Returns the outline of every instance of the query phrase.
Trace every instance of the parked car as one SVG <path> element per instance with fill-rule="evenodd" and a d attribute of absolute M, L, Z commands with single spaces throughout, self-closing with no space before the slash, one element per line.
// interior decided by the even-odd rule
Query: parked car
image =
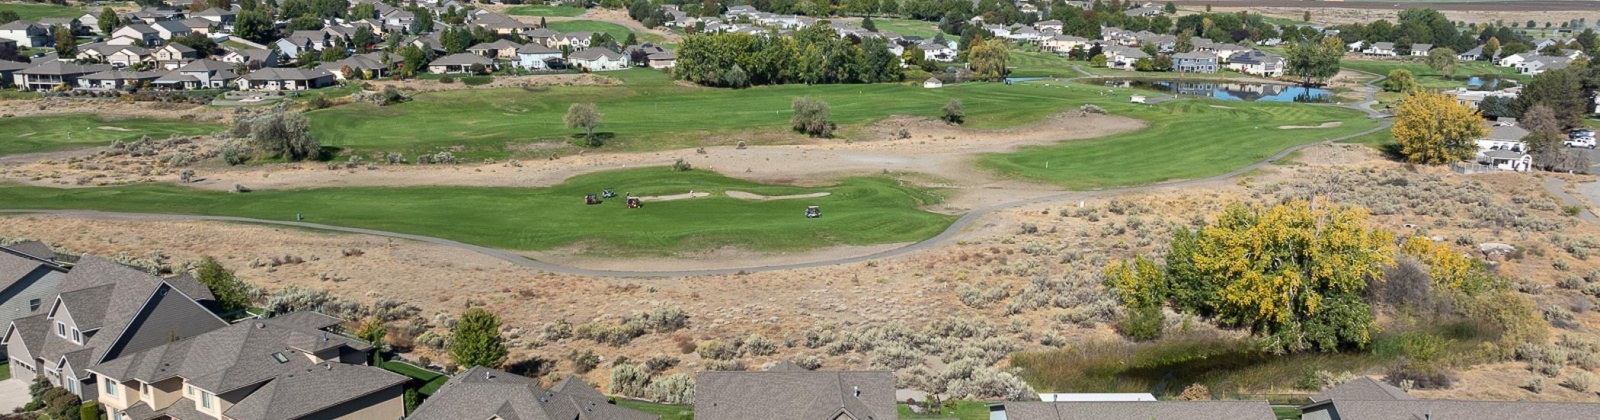
<path fill-rule="evenodd" d="M 1583 148 L 1596 149 L 1596 138 L 1591 136 L 1589 137 L 1571 137 L 1562 144 L 1568 147 Z"/>

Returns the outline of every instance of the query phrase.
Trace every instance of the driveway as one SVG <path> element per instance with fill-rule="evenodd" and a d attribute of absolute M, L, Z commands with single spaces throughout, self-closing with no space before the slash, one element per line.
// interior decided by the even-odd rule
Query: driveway
<path fill-rule="evenodd" d="M 7 413 L 11 413 L 16 408 L 22 407 L 32 400 L 28 390 L 29 384 L 26 382 L 18 379 L 12 378 L 0 382 L 0 412 Z"/>

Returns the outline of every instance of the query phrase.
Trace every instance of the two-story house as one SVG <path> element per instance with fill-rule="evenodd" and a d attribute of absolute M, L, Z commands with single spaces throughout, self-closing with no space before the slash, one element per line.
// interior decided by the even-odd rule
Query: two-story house
<path fill-rule="evenodd" d="M 18 47 L 30 48 L 47 47 L 54 44 L 53 30 L 48 27 L 34 22 L 19 20 L 0 25 L 0 39 L 15 41 Z"/>
<path fill-rule="evenodd" d="M 547 390 L 541 388 L 538 380 L 482 367 L 473 367 L 453 377 L 413 412 L 410 418 L 417 419 L 593 419 L 616 420 L 652 420 L 660 417 L 611 404 L 607 397 L 583 382 L 581 378 L 569 376 Z"/>
<path fill-rule="evenodd" d="M 153 82 L 156 86 L 179 89 L 201 89 L 224 88 L 234 83 L 239 77 L 231 64 L 208 59 L 201 59 L 187 63 L 162 76 Z"/>
<path fill-rule="evenodd" d="M 145 47 L 154 47 L 162 45 L 163 39 L 160 32 L 150 25 L 140 23 L 136 23 L 121 27 L 113 31 L 108 37 L 107 44 L 116 45 L 141 45 Z"/>
<path fill-rule="evenodd" d="M 1257 50 L 1253 50 L 1248 52 L 1236 54 L 1230 57 L 1227 67 L 1232 70 L 1247 74 L 1268 77 L 1282 77 L 1285 70 L 1285 59 L 1281 56 L 1268 52 Z"/>
<path fill-rule="evenodd" d="M 280 51 L 273 49 L 242 49 L 232 51 L 222 56 L 219 60 L 228 63 L 241 65 L 248 69 L 253 70 L 259 69 L 265 67 L 275 67 L 279 65 L 282 60 Z"/>
<path fill-rule="evenodd" d="M 313 312 L 297 312 L 273 318 L 246 321 L 184 339 L 164 343 L 91 368 L 99 379 L 97 398 L 114 420 L 159 418 L 163 416 L 178 420 L 269 420 L 308 419 L 389 420 L 404 417 L 403 386 L 407 377 L 365 364 L 373 348 L 370 344 L 332 332 L 342 320 Z"/>
<path fill-rule="evenodd" d="M 24 242 L 5 247 L 0 247 L 0 321 L 8 323 L 12 320 L 41 313 L 45 308 L 46 302 L 57 293 L 59 285 L 64 278 L 67 270 L 54 261 L 55 255 L 40 242 Z"/>
<path fill-rule="evenodd" d="M 0 342 L 6 346 L 14 377 L 29 381 L 42 374 L 52 385 L 64 388 L 85 400 L 94 400 L 98 394 L 94 375 L 87 369 L 115 360 L 119 357 L 157 347 L 181 338 L 196 336 L 226 326 L 226 322 L 209 310 L 204 303 L 215 299 L 207 288 L 187 276 L 164 279 L 100 257 L 85 255 L 69 271 L 58 287 L 59 293 L 49 302 L 46 312 L 13 320 Z"/>
<path fill-rule="evenodd" d="M 198 54 L 196 50 L 183 44 L 173 43 L 162 46 L 156 50 L 151 54 L 158 68 L 170 70 L 178 68 L 198 58 Z"/>
<path fill-rule="evenodd" d="M 1188 73 L 1215 73 L 1218 69 L 1218 58 L 1214 53 L 1194 51 L 1196 52 L 1178 53 L 1173 55 L 1174 70 L 1179 72 Z"/>

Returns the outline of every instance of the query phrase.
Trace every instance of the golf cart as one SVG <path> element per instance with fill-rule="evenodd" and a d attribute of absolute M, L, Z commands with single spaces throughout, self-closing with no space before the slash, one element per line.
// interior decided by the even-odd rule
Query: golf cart
<path fill-rule="evenodd" d="M 812 218 L 820 218 L 821 214 L 819 206 L 809 206 L 805 211 L 805 217 L 809 219 Z"/>
<path fill-rule="evenodd" d="M 637 197 L 631 196 L 626 197 L 626 203 L 628 208 L 633 209 L 642 208 L 642 202 Z"/>
<path fill-rule="evenodd" d="M 585 197 L 585 205 L 592 205 L 601 204 L 602 200 L 594 194 L 587 194 Z"/>
<path fill-rule="evenodd" d="M 617 196 L 613 189 L 609 188 L 603 190 L 601 194 L 603 198 L 613 198 Z"/>

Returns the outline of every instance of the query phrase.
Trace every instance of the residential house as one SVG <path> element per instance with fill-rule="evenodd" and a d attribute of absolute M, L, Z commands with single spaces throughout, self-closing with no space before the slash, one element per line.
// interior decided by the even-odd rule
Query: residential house
<path fill-rule="evenodd" d="M 282 53 L 284 57 L 292 59 L 303 52 L 310 51 L 321 51 L 329 46 L 328 40 L 330 35 L 323 31 L 295 31 L 288 36 L 277 40 L 274 43 Z"/>
<path fill-rule="evenodd" d="M 1268 52 L 1257 50 L 1253 50 L 1248 52 L 1234 55 L 1228 61 L 1227 68 L 1246 74 L 1268 77 L 1280 77 L 1284 75 L 1286 60 L 1281 56 Z"/>
<path fill-rule="evenodd" d="M 562 58 L 561 52 L 538 43 L 531 42 L 518 48 L 517 52 L 515 65 L 524 69 L 531 70 L 542 70 L 551 69 L 551 62 L 559 62 Z"/>
<path fill-rule="evenodd" d="M 64 85 L 69 87 L 78 85 L 76 79 L 81 76 L 112 69 L 110 65 L 80 65 L 61 60 L 50 60 L 50 61 L 19 70 L 14 73 L 14 85 L 25 90 L 43 91 L 52 89 Z"/>
<path fill-rule="evenodd" d="M 552 37 L 548 46 L 552 48 L 560 49 L 562 47 L 566 47 L 570 50 L 574 51 L 590 47 L 590 43 L 593 36 L 593 32 L 574 32 L 570 33 L 561 33 Z"/>
<path fill-rule="evenodd" d="M 1489 58 L 1484 51 L 1485 47 L 1482 45 L 1478 45 L 1473 48 L 1458 54 L 1457 60 L 1462 61 L 1481 61 Z"/>
<path fill-rule="evenodd" d="M 805 371 L 787 362 L 767 371 L 703 371 L 697 374 L 694 410 L 696 420 L 834 420 L 843 419 L 866 420 L 885 420 L 897 418 L 895 395 L 895 380 L 891 371 Z"/>
<path fill-rule="evenodd" d="M 1303 420 L 1404 420 L 1421 419 L 1490 420 L 1547 418 L 1554 419 L 1600 418 L 1600 404 L 1581 403 L 1511 401 L 1476 401 L 1419 399 L 1398 388 L 1365 377 L 1361 377 L 1313 396 L 1311 404 L 1301 407 Z"/>
<path fill-rule="evenodd" d="M 647 56 L 648 66 L 654 69 L 661 70 L 665 70 L 673 68 L 676 66 L 676 58 L 674 53 L 670 51 L 665 51 L 656 53 Z"/>
<path fill-rule="evenodd" d="M 1150 58 L 1150 56 L 1138 48 L 1114 45 L 1103 50 L 1103 54 L 1107 55 L 1107 63 L 1108 67 L 1126 70 L 1134 70 L 1137 60 Z"/>
<path fill-rule="evenodd" d="M 1070 53 L 1073 49 L 1081 47 L 1086 48 L 1090 45 L 1090 41 L 1086 38 L 1069 35 L 1055 35 L 1041 40 L 1042 47 L 1058 54 L 1065 54 Z"/>
<path fill-rule="evenodd" d="M 112 45 L 104 43 L 93 43 L 79 46 L 79 50 L 76 59 L 83 62 L 99 62 L 111 65 L 112 67 L 119 68 L 131 66 L 152 60 L 151 50 L 145 48 L 131 45 Z"/>
<path fill-rule="evenodd" d="M 630 45 L 623 48 L 621 54 L 634 65 L 644 65 L 648 64 L 648 57 L 653 54 L 669 52 L 667 49 L 648 43 L 638 45 Z"/>
<path fill-rule="evenodd" d="M 1366 41 L 1358 41 L 1360 40 L 1347 43 L 1346 47 L 1347 51 L 1356 52 L 1362 51 L 1364 46 L 1366 45 Z"/>
<path fill-rule="evenodd" d="M 175 338 L 192 337 L 227 326 L 226 322 L 207 309 L 213 297 L 208 289 L 187 275 L 165 279 L 100 257 L 85 255 L 79 259 L 61 281 L 58 294 L 48 301 L 46 310 L 42 313 L 13 320 L 0 342 L 6 346 L 14 378 L 31 382 L 40 374 L 53 385 L 61 387 L 85 400 L 96 400 L 100 389 L 93 373 L 89 369 L 131 354 L 162 346 Z"/>
<path fill-rule="evenodd" d="M 1535 55 L 1535 53 L 1517 53 L 1519 54 L 1514 54 L 1503 57 L 1497 62 L 1497 65 L 1503 67 L 1515 67 L 1525 61 L 1526 59 Z"/>
<path fill-rule="evenodd" d="M 175 38 L 189 36 L 192 32 L 192 28 L 184 23 L 180 20 L 168 20 L 164 21 L 160 21 L 150 27 L 156 31 L 161 40 L 168 41 Z M 150 46 L 155 44 L 146 44 Z"/>
<path fill-rule="evenodd" d="M 406 32 L 415 32 L 414 26 L 416 18 L 414 13 L 407 10 L 397 8 L 381 14 L 381 20 L 387 26 L 406 28 Z"/>
<path fill-rule="evenodd" d="M 1526 145 L 1521 139 L 1529 134 L 1527 130 L 1511 125 L 1495 125 L 1486 137 L 1477 141 L 1478 150 L 1475 157 L 1478 163 L 1491 167 L 1498 170 L 1509 171 L 1526 172 L 1532 168 L 1532 158 Z"/>
<path fill-rule="evenodd" d="M 1195 51 L 1197 52 L 1179 53 L 1172 55 L 1175 71 L 1186 73 L 1215 73 L 1218 69 L 1218 59 L 1216 55 L 1212 53 Z"/>
<path fill-rule="evenodd" d="M 155 81 L 163 73 L 156 71 L 135 71 L 114 69 L 103 71 L 82 76 L 77 79 L 78 88 L 112 90 L 117 89 L 143 87 Z"/>
<path fill-rule="evenodd" d="M 563 419 L 604 420 L 655 420 L 658 416 L 614 405 L 607 397 L 583 382 L 581 378 L 569 375 L 548 390 L 542 389 L 538 380 L 482 367 L 474 367 L 452 377 L 412 413 L 410 419 Z"/>
<path fill-rule="evenodd" d="M 175 69 L 185 64 L 198 58 L 196 50 L 185 45 L 176 43 L 171 43 L 156 49 L 152 55 L 158 67 L 169 70 Z"/>
<path fill-rule="evenodd" d="M 603 48 L 588 48 L 571 53 L 568 57 L 568 61 L 572 66 L 581 68 L 590 71 L 602 71 L 626 69 L 628 65 L 628 59 L 619 53 Z"/>
<path fill-rule="evenodd" d="M 9 325 L 11 321 L 19 318 L 36 315 L 47 309 L 45 305 L 57 294 L 59 285 L 66 276 L 67 270 L 55 261 L 55 254 L 40 242 L 30 241 L 0 248 L 0 320 Z M 7 62 L 0 60 L 0 72 L 4 69 Z"/>
<path fill-rule="evenodd" d="M 1039 14 L 1039 8 L 1033 4 L 1027 3 L 1022 3 L 1017 6 L 1018 10 L 1022 13 L 1027 14 Z"/>
<path fill-rule="evenodd" d="M 213 34 L 212 28 L 217 26 L 217 24 L 209 20 L 197 17 L 191 17 L 178 21 L 176 21 L 186 27 L 190 32 L 209 35 Z"/>
<path fill-rule="evenodd" d="M 1544 56 L 1543 55 L 1530 57 L 1514 66 L 1519 74 L 1528 75 L 1537 75 L 1546 71 L 1560 69 L 1568 67 L 1572 60 L 1565 57 Z"/>
<path fill-rule="evenodd" d="M 153 82 L 157 86 L 176 89 L 208 89 L 223 88 L 234 84 L 239 78 L 234 69 L 234 64 L 207 59 L 192 61 L 169 72 Z"/>
<path fill-rule="evenodd" d="M 1547 39 L 1539 39 L 1534 41 L 1533 51 L 1538 51 L 1548 47 L 1562 42 L 1558 40 L 1546 38 Z"/>
<path fill-rule="evenodd" d="M 206 20 L 216 26 L 230 31 L 237 17 L 237 12 L 213 7 L 193 14 L 193 17 Z"/>
<path fill-rule="evenodd" d="M 321 64 L 317 68 L 329 71 L 338 80 L 347 80 L 352 77 L 369 79 L 387 77 L 389 69 L 382 64 L 381 53 L 371 53 L 367 54 L 354 55 L 341 60 Z M 350 76 L 345 74 L 346 70 L 351 72 Z"/>
<path fill-rule="evenodd" d="M 488 58 L 511 59 L 516 58 L 516 52 L 522 45 L 504 39 L 500 39 L 493 42 L 485 43 L 480 43 L 468 48 L 467 52 L 480 55 Z"/>
<path fill-rule="evenodd" d="M 51 47 L 54 43 L 53 29 L 30 21 L 19 20 L 0 25 L 0 39 L 14 41 L 18 47 L 25 48 Z"/>
<path fill-rule="evenodd" d="M 100 379 L 98 400 L 114 419 L 147 419 L 164 417 L 187 420 L 276 420 L 303 419 L 388 420 L 404 417 L 403 387 L 408 377 L 379 368 L 365 365 L 374 346 L 333 332 L 342 320 L 313 312 L 297 312 L 273 318 L 245 321 L 199 335 L 165 343 L 91 368 Z"/>
<path fill-rule="evenodd" d="M 924 60 L 938 62 L 951 62 L 955 60 L 957 53 L 956 49 L 944 44 L 928 41 L 917 46 L 923 52 Z"/>
<path fill-rule="evenodd" d="M 37 23 L 48 28 L 66 28 L 71 34 L 77 34 L 86 33 L 85 29 L 76 17 L 45 17 L 39 19 Z"/>
<path fill-rule="evenodd" d="M 518 34 L 535 29 L 536 25 L 525 23 L 506 15 L 484 11 L 480 9 L 478 13 L 469 16 L 467 23 L 473 26 L 482 27 L 499 35 L 513 35 Z"/>
<path fill-rule="evenodd" d="M 1151 419 L 1172 420 L 1207 420 L 1218 419 L 1241 420 L 1273 420 L 1277 418 L 1267 401 L 1073 401 L 1069 402 L 1007 402 L 990 404 L 990 416 L 1011 420 L 1135 420 Z"/>
<path fill-rule="evenodd" d="M 32 67 L 29 63 L 16 62 L 5 60 L 0 60 L 0 87 L 7 88 L 16 87 L 13 83 L 17 71 Z"/>
<path fill-rule="evenodd" d="M 281 63 L 281 54 L 278 50 L 268 49 L 244 49 L 231 51 L 218 59 L 227 63 L 244 65 L 247 69 L 254 70 L 266 67 L 275 67 Z"/>
<path fill-rule="evenodd" d="M 554 42 L 554 38 L 562 34 L 558 32 L 544 28 L 540 28 L 527 32 L 522 36 L 530 42 L 552 48 L 557 48 Z"/>
<path fill-rule="evenodd" d="M 1064 23 L 1059 20 L 1045 20 L 1034 23 L 1034 25 L 1038 30 L 1042 32 L 1060 34 L 1064 28 Z"/>
<path fill-rule="evenodd" d="M 238 79 L 237 83 L 240 90 L 267 90 L 271 91 L 286 90 L 306 90 L 324 87 L 334 84 L 335 78 L 332 73 L 321 69 L 274 68 L 270 67 L 256 70 Z"/>
<path fill-rule="evenodd" d="M 76 19 L 85 29 L 91 33 L 104 35 L 99 28 L 99 18 L 98 13 L 91 12 L 78 16 Z"/>
<path fill-rule="evenodd" d="M 1368 56 L 1383 57 L 1394 57 L 1398 55 L 1393 42 L 1376 42 L 1371 44 L 1361 51 L 1363 54 Z"/>
<path fill-rule="evenodd" d="M 1413 43 L 1410 48 L 1410 56 L 1419 57 L 1425 57 L 1435 47 L 1431 44 Z"/>
<path fill-rule="evenodd" d="M 149 25 L 139 23 L 135 23 L 121 27 L 113 31 L 106 42 L 107 44 L 116 45 L 131 45 L 149 47 L 153 47 L 161 45 L 164 42 L 160 31 Z"/>
<path fill-rule="evenodd" d="M 1478 109 L 1481 102 L 1485 99 L 1491 97 L 1504 97 L 1514 99 L 1519 95 L 1511 90 L 1491 91 L 1485 91 L 1469 90 L 1464 87 L 1453 90 L 1442 92 L 1452 97 L 1461 105 L 1465 105 L 1473 109 Z"/>
<path fill-rule="evenodd" d="M 982 29 L 989 33 L 995 37 L 1007 38 L 1011 36 L 1011 28 L 1005 25 L 991 24 L 989 25 L 983 25 Z"/>
<path fill-rule="evenodd" d="M 473 73 L 472 67 L 475 65 L 479 66 L 483 71 L 491 71 L 494 67 L 495 62 L 491 59 L 480 55 L 468 53 L 459 53 L 438 58 L 427 64 L 430 73 L 442 74 L 459 73 Z"/>

